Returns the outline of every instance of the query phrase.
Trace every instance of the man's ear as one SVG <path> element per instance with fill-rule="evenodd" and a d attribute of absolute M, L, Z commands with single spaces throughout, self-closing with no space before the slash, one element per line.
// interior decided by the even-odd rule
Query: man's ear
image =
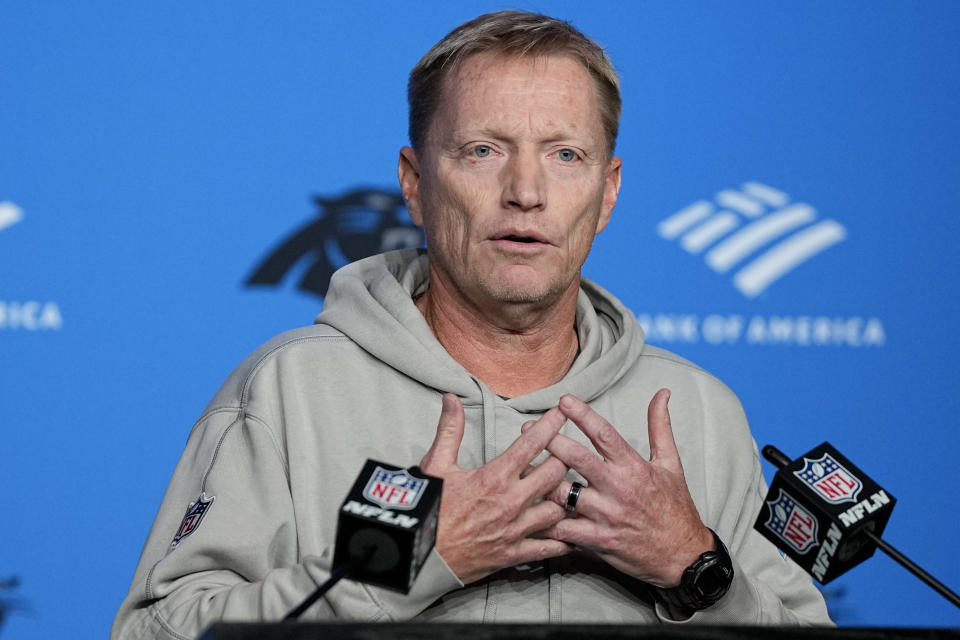
<path fill-rule="evenodd" d="M 608 224 L 613 210 L 616 204 L 621 184 L 621 177 L 622 159 L 614 156 L 611 160 L 607 168 L 603 188 L 603 197 L 600 214 L 595 234 L 599 234 Z"/>
<path fill-rule="evenodd" d="M 416 225 L 423 227 L 423 218 L 419 198 L 419 182 L 420 176 L 419 161 L 415 152 L 410 146 L 404 146 L 400 151 L 398 163 L 398 178 L 402 194 L 411 218 Z"/>

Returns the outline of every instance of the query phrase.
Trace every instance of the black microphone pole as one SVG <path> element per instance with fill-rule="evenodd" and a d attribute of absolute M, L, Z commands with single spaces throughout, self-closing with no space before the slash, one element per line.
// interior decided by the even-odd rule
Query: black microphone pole
<path fill-rule="evenodd" d="M 341 579 L 348 576 L 357 568 L 365 566 L 376 551 L 373 546 L 367 546 L 360 556 L 353 557 L 333 569 L 327 580 L 323 583 L 299 605 L 288 613 L 283 619 L 284 622 L 297 619 Z"/>
<path fill-rule="evenodd" d="M 299 605 L 288 613 L 283 619 L 284 622 L 295 620 L 304 612 L 318 600 L 333 586 L 341 579 L 346 576 L 354 569 L 355 560 L 350 560 L 333 569 L 328 579 L 323 583 L 309 596 Z"/>
<path fill-rule="evenodd" d="M 856 532 L 865 536 L 874 543 L 889 556 L 957 607 L 960 607 L 960 597 L 946 586 L 916 564 L 870 529 L 865 527 Z M 780 471 L 793 462 L 782 452 L 772 445 L 765 445 L 762 450 L 762 455 Z"/>

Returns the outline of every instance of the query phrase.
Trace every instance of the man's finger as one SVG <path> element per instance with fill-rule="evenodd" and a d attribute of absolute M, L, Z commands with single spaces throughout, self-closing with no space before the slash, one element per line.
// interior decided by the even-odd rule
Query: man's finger
<path fill-rule="evenodd" d="M 551 408 L 532 425 L 522 431 L 521 435 L 504 452 L 500 458 L 508 460 L 513 464 L 524 468 L 543 451 L 547 448 L 547 445 L 560 430 L 566 421 L 564 415 L 555 408 Z"/>
<path fill-rule="evenodd" d="M 458 453 L 463 438 L 465 426 L 465 417 L 463 407 L 459 397 L 451 393 L 443 395 L 442 405 L 435 438 L 430 448 L 425 455 L 420 466 L 427 473 L 439 473 L 452 466 L 456 466 Z"/>
<path fill-rule="evenodd" d="M 559 405 L 560 411 L 578 426 L 583 433 L 590 439 L 597 451 L 605 459 L 615 462 L 636 453 L 610 423 L 598 414 L 583 401 L 571 395 L 566 395 L 561 398 Z"/>
<path fill-rule="evenodd" d="M 547 450 L 555 457 L 561 461 L 568 467 L 574 469 L 591 484 L 603 485 L 605 481 L 605 474 L 604 461 L 595 453 L 580 443 L 562 434 L 557 434 L 547 446 Z"/>
<path fill-rule="evenodd" d="M 517 519 L 516 523 L 522 536 L 528 536 L 552 526 L 566 517 L 566 512 L 557 505 L 549 501 L 545 501 L 532 506 L 524 511 L 522 515 Z"/>
<path fill-rule="evenodd" d="M 568 554 L 573 550 L 573 546 L 559 540 L 544 538 L 527 538 L 519 541 L 513 554 L 512 565 L 516 565 L 543 560 Z"/>
<path fill-rule="evenodd" d="M 545 536 L 574 545 L 595 549 L 599 549 L 598 540 L 605 539 L 601 534 L 599 525 L 587 518 L 566 518 L 536 534 Z"/>
<path fill-rule="evenodd" d="M 600 498 L 599 494 L 588 486 L 582 486 L 579 492 L 574 509 L 575 512 L 589 517 L 592 511 L 591 506 L 593 506 L 591 501 Z M 566 481 L 558 485 L 547 497 L 549 501 L 564 509 L 565 512 L 569 513 L 566 508 L 573 482 Z M 592 492 L 593 497 L 590 496 Z"/>
<path fill-rule="evenodd" d="M 650 446 L 650 461 L 675 472 L 682 472 L 678 450 L 673 435 L 668 405 L 670 394 L 669 389 L 664 388 L 659 390 L 652 399 L 648 407 L 648 435 Z"/>
<path fill-rule="evenodd" d="M 522 484 L 525 488 L 528 500 L 542 497 L 554 490 L 556 486 L 562 482 L 568 469 L 562 461 L 555 457 L 551 456 L 535 467 L 530 467 L 522 477 Z"/>

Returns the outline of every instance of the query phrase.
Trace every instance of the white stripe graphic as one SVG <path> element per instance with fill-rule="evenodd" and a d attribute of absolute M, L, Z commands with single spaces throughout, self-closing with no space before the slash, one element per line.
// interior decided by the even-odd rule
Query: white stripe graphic
<path fill-rule="evenodd" d="M 727 211 L 721 211 L 716 214 L 700 225 L 683 236 L 681 244 L 684 249 L 691 253 L 698 253 L 732 230 L 739 226 L 739 217 L 734 213 Z"/>
<path fill-rule="evenodd" d="M 755 182 L 748 182 L 743 184 L 743 191 L 749 195 L 764 202 L 773 207 L 783 207 L 789 202 L 789 196 L 781 191 L 763 184 Z"/>
<path fill-rule="evenodd" d="M 773 239 L 795 228 L 812 221 L 816 218 L 816 210 L 808 204 L 799 203 L 769 215 L 751 224 L 719 244 L 706 255 L 706 263 L 717 272 L 725 272 L 749 254 Z"/>
<path fill-rule="evenodd" d="M 708 216 L 713 210 L 713 205 L 706 201 L 699 201 L 679 211 L 659 223 L 658 228 L 658 232 L 661 237 L 672 240 L 684 231 L 702 219 Z"/>
<path fill-rule="evenodd" d="M 23 212 L 18 206 L 13 203 L 8 201 L 0 202 L 0 231 L 21 221 L 23 217 Z"/>
<path fill-rule="evenodd" d="M 763 291 L 772 283 L 803 262 L 846 238 L 846 229 L 834 220 L 825 220 L 788 238 L 761 255 L 738 272 L 734 278 L 734 284 L 745 296 L 753 298 Z"/>
<path fill-rule="evenodd" d="M 716 194 L 716 200 L 721 206 L 738 211 L 749 217 L 756 217 L 760 215 L 764 212 L 764 205 L 740 192 L 732 190 L 724 190 Z"/>

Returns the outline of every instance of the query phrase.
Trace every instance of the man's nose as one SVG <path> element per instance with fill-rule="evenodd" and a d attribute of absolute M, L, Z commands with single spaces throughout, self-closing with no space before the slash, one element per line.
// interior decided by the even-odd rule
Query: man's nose
<path fill-rule="evenodd" d="M 513 155 L 507 163 L 503 170 L 503 184 L 502 203 L 505 208 L 523 211 L 542 209 L 546 203 L 546 194 L 544 168 L 537 152 L 521 150 Z"/>

